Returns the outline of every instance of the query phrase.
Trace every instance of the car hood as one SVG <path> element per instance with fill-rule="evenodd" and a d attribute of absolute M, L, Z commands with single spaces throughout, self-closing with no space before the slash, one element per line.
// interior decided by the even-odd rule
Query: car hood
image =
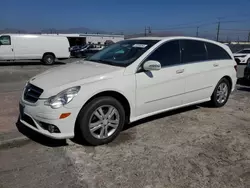
<path fill-rule="evenodd" d="M 97 81 L 100 79 L 104 79 L 101 76 L 109 73 L 121 70 L 125 70 L 124 69 L 123 67 L 118 67 L 104 64 L 87 61 L 77 61 L 79 62 L 72 63 L 68 65 L 64 65 L 50 69 L 30 79 L 30 83 L 35 85 L 45 90 L 48 89 L 52 89 L 65 85 L 69 85 L 76 82 L 80 84 L 84 84 L 84 80 L 88 80 L 87 83 Z"/>

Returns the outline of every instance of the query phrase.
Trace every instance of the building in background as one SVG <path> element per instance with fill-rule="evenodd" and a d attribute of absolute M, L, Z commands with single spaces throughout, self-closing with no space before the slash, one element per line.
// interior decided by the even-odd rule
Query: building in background
<path fill-rule="evenodd" d="M 70 45 L 71 46 L 80 45 L 91 44 L 104 45 L 106 41 L 112 42 L 111 41 L 115 43 L 120 41 L 123 40 L 124 40 L 124 35 L 102 34 L 41 34 L 44 35 L 56 36 L 55 35 L 61 36 L 65 36 L 68 38 Z"/>

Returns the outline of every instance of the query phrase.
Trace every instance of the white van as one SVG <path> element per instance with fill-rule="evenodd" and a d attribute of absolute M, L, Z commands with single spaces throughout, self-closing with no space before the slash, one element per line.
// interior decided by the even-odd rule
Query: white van
<path fill-rule="evenodd" d="M 187 106 L 209 101 L 215 107 L 221 107 L 225 105 L 231 92 L 235 89 L 236 79 L 236 64 L 232 53 L 228 47 L 220 43 L 204 39 L 187 37 L 178 37 L 158 38 L 148 37 L 121 41 L 109 46 L 84 60 L 71 64 L 67 66 L 49 70 L 30 79 L 26 85 L 20 101 L 20 121 L 28 127 L 46 136 L 57 139 L 71 138 L 79 134 L 88 142 L 93 145 L 98 145 L 110 142 L 117 137 L 124 125 L 155 114 Z"/>
<path fill-rule="evenodd" d="M 27 60 L 40 60 L 46 64 L 53 64 L 55 61 L 55 59 L 66 59 L 70 57 L 69 47 L 69 42 L 66 37 L 58 36 L 46 36 L 40 35 L 20 34 L 2 34 L 0 37 L 0 60 L 4 61 Z"/>

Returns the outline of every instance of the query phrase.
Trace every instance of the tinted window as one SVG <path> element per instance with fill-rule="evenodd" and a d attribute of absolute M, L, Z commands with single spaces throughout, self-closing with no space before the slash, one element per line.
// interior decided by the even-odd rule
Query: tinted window
<path fill-rule="evenodd" d="M 155 60 L 160 62 L 162 67 L 172 65 L 179 64 L 180 62 L 180 54 L 179 41 L 169 41 L 171 42 L 167 42 L 156 49 L 147 59 L 148 60 Z"/>
<path fill-rule="evenodd" d="M 3 45 L 11 45 L 11 43 L 10 36 L 1 36 L 0 39 L 0 44 Z"/>
<path fill-rule="evenodd" d="M 187 63 L 194 62 L 204 61 L 207 60 L 207 53 L 205 47 L 204 42 L 200 41 L 190 40 L 182 40 L 179 42 L 181 42 L 182 60 L 183 63 Z"/>
<path fill-rule="evenodd" d="M 208 59 L 211 60 L 218 60 L 227 59 L 231 59 L 230 55 L 222 48 L 220 46 L 210 43 L 206 43 L 205 42 L 208 53 Z"/>
<path fill-rule="evenodd" d="M 158 42 L 160 41 L 156 40 L 144 40 L 136 39 L 134 40 L 124 40 L 113 44 L 107 47 L 102 50 L 100 50 L 92 56 L 90 57 L 85 60 L 92 61 L 99 63 L 110 64 L 110 65 L 126 67 L 132 63 L 136 60 L 149 49 Z"/>

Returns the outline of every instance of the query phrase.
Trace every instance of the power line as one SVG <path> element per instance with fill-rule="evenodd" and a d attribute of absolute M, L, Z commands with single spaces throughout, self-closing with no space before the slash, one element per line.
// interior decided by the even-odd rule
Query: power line
<path fill-rule="evenodd" d="M 249 32 L 250 30 L 250 29 L 246 30 L 240 29 L 229 29 L 225 28 L 224 30 L 224 28 L 220 30 L 230 31 L 234 31 L 245 32 Z"/>

